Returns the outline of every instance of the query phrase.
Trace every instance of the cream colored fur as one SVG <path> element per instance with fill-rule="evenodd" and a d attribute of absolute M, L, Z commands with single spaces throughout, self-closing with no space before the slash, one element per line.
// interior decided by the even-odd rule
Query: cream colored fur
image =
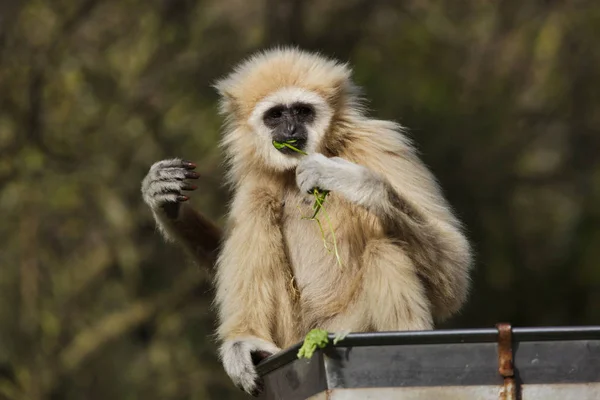
<path fill-rule="evenodd" d="M 229 181 L 234 191 L 226 238 L 217 263 L 216 300 L 220 323 L 217 336 L 224 342 L 222 357 L 230 376 L 247 391 L 255 389 L 247 377 L 235 373 L 247 367 L 247 363 L 226 350 L 235 342 L 249 337 L 284 348 L 301 340 L 310 329 L 366 331 L 413 330 L 433 329 L 433 320 L 441 320 L 458 311 L 467 298 L 471 260 L 470 246 L 433 176 L 420 160 L 398 124 L 368 118 L 362 110 L 347 66 L 317 55 L 293 49 L 276 49 L 258 55 L 243 63 L 229 76 L 215 85 L 222 96 L 221 109 L 227 118 L 222 144 L 228 157 Z M 316 107 L 317 119 L 309 130 L 308 156 L 280 154 L 272 145 L 267 128 L 262 124 L 261 115 L 271 105 L 299 100 L 308 101 Z M 337 265 L 335 257 L 325 249 L 317 223 L 300 217 L 311 215 L 313 198 L 305 192 L 314 186 L 331 191 L 324 204 L 336 235 L 343 266 Z"/>

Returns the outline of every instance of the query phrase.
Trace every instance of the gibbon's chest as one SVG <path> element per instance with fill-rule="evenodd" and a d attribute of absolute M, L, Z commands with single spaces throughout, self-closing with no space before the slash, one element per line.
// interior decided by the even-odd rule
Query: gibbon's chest
<path fill-rule="evenodd" d="M 360 266 L 359 261 L 366 245 L 368 238 L 374 234 L 375 228 L 364 211 L 359 210 L 333 194 L 328 195 L 321 209 L 315 219 L 311 219 L 314 213 L 313 205 L 315 200 L 314 196 L 301 194 L 297 191 L 286 194 L 283 199 L 282 228 L 288 259 L 291 265 L 300 292 L 310 292 L 313 296 L 331 291 L 331 284 L 339 284 L 346 277 L 351 278 Z"/>

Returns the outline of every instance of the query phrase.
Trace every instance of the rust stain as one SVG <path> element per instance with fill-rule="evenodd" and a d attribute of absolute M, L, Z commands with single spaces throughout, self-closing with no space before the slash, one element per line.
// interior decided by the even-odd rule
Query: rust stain
<path fill-rule="evenodd" d="M 512 328 L 510 324 L 506 323 L 500 323 L 496 325 L 498 332 L 498 367 L 500 375 L 504 378 L 504 384 L 499 394 L 500 400 L 517 400 L 517 387 L 514 375 L 514 370 L 512 344 Z"/>
<path fill-rule="evenodd" d="M 504 323 L 500 323 L 496 325 L 499 334 L 498 341 L 499 373 L 504 377 L 514 377 L 512 344 L 512 328 L 510 324 Z"/>

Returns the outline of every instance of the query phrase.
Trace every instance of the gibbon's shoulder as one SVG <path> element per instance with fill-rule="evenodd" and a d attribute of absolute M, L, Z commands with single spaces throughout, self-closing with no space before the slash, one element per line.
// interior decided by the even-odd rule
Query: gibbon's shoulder
<path fill-rule="evenodd" d="M 337 135 L 344 136 L 349 139 L 348 145 L 363 156 L 372 156 L 378 158 L 383 154 L 400 156 L 415 155 L 417 150 L 405 127 L 395 121 L 370 118 L 364 115 L 363 110 L 356 112 L 351 112 L 341 118 L 346 119 L 342 125 L 342 131 Z"/>
<path fill-rule="evenodd" d="M 258 102 L 266 96 L 287 87 L 298 87 L 315 92 L 330 101 L 343 94 L 345 88 L 350 88 L 351 70 L 348 65 L 316 53 L 310 52 L 293 47 L 277 47 L 272 49 L 262 51 L 255 54 L 238 64 L 230 74 L 217 81 L 214 85 L 221 97 L 221 110 L 225 113 L 236 111 L 245 114 L 251 111 Z"/>

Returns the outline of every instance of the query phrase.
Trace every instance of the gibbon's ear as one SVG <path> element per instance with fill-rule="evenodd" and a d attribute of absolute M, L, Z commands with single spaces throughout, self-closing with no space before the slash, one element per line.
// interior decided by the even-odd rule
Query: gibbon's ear
<path fill-rule="evenodd" d="M 238 107 L 234 97 L 230 93 L 226 92 L 218 91 L 221 98 L 219 102 L 219 113 L 223 115 L 229 115 L 236 114 Z"/>
<path fill-rule="evenodd" d="M 223 115 L 231 115 L 237 112 L 239 107 L 237 104 L 235 97 L 229 92 L 226 79 L 221 79 L 214 83 L 212 86 L 217 92 L 220 97 L 219 104 L 219 113 Z"/>
<path fill-rule="evenodd" d="M 223 93 L 222 98 L 220 102 L 220 112 L 223 114 L 228 115 L 237 114 L 239 109 L 239 108 L 236 101 L 235 102 L 235 98 L 228 93 Z"/>
<path fill-rule="evenodd" d="M 352 81 L 351 78 L 352 71 L 347 65 L 343 65 L 346 69 L 346 73 L 341 76 L 335 77 L 328 86 L 329 90 L 325 93 L 327 102 L 335 108 L 341 107 L 346 99 L 355 97 L 360 91 Z"/>

